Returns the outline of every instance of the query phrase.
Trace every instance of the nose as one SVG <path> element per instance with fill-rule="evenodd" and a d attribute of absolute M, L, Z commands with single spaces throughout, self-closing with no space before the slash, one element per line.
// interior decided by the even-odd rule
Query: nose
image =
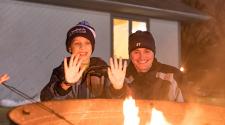
<path fill-rule="evenodd" d="M 144 53 L 141 52 L 139 56 L 139 57 L 141 60 L 144 59 L 145 56 Z"/>
<path fill-rule="evenodd" d="M 84 49 L 85 45 L 84 47 L 84 44 L 80 44 L 79 47 L 80 49 Z"/>

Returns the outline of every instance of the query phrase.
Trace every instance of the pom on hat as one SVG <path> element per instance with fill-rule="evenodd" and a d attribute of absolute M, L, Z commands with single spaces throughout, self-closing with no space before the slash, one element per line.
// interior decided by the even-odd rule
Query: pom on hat
<path fill-rule="evenodd" d="M 95 40 L 96 36 L 95 29 L 89 25 L 90 24 L 86 21 L 82 21 L 80 22 L 75 26 L 70 29 L 67 33 L 66 46 L 67 51 L 69 52 L 69 48 L 73 39 L 78 36 L 81 36 L 87 38 L 89 40 L 90 40 L 92 47 L 92 52 L 94 51 L 95 45 Z"/>
<path fill-rule="evenodd" d="M 147 31 L 141 31 L 139 30 L 129 36 L 129 45 L 128 45 L 129 47 L 128 48 L 129 54 L 134 50 L 138 48 L 146 48 L 151 50 L 155 55 L 155 41 L 151 33 Z"/>

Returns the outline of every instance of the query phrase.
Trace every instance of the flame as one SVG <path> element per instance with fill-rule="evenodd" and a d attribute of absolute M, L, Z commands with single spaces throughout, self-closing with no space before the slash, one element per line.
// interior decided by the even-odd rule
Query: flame
<path fill-rule="evenodd" d="M 146 125 L 171 125 L 171 124 L 167 122 L 163 115 L 163 113 L 159 111 L 154 108 L 152 110 L 152 116 L 149 124 L 148 122 Z"/>
<path fill-rule="evenodd" d="M 124 125 L 139 125 L 140 121 L 140 117 L 138 116 L 139 110 L 135 103 L 135 100 L 131 97 L 130 97 L 126 99 L 125 100 L 123 103 L 123 109 L 124 121 Z M 166 121 L 166 118 L 165 120 L 164 116 L 162 112 L 157 110 L 154 108 L 152 108 L 152 112 L 151 115 L 152 113 L 151 117 L 152 116 L 149 121 L 149 122 L 146 123 L 146 125 L 173 125 Z"/>
<path fill-rule="evenodd" d="M 132 97 L 129 97 L 127 100 L 126 98 L 123 104 L 123 108 L 124 120 L 124 125 L 139 125 L 140 119 L 138 115 L 138 108 L 135 103 L 135 101 L 136 100 L 132 99 Z"/>

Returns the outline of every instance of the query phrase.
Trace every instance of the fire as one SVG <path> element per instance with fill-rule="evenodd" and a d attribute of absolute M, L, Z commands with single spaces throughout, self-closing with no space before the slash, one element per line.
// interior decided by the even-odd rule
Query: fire
<path fill-rule="evenodd" d="M 140 119 L 138 115 L 138 108 L 135 103 L 135 101 L 136 100 L 132 99 L 132 97 L 130 97 L 124 101 L 123 106 L 124 121 L 124 125 L 139 125 Z"/>
<path fill-rule="evenodd" d="M 139 110 L 135 103 L 135 100 L 130 97 L 127 100 L 126 98 L 123 104 L 124 123 L 124 125 L 139 125 L 140 122 L 140 118 L 138 114 L 139 112 Z M 149 122 L 146 123 L 146 125 L 172 125 L 168 122 L 167 122 L 163 115 L 163 113 L 159 111 L 154 108 L 152 108 L 152 113 L 150 114 L 152 114 L 150 119 Z"/>
<path fill-rule="evenodd" d="M 167 122 L 163 115 L 163 113 L 159 111 L 154 108 L 152 110 L 152 117 L 149 124 L 148 122 L 146 125 L 171 125 L 171 124 Z"/>

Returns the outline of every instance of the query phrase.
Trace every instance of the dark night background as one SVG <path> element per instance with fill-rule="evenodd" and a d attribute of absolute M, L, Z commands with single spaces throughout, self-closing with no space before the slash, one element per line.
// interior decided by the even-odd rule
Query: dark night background
<path fill-rule="evenodd" d="M 187 83 L 192 89 L 188 93 L 194 92 L 193 93 L 199 96 L 220 96 L 225 99 L 225 76 L 224 78 L 225 72 L 225 45 L 224 47 L 225 41 L 225 0 L 182 0 L 187 4 L 209 15 L 210 19 L 206 21 L 201 21 L 192 23 L 182 22 L 181 35 L 181 40 L 182 64 L 186 70 L 185 72 L 188 83 Z"/>

